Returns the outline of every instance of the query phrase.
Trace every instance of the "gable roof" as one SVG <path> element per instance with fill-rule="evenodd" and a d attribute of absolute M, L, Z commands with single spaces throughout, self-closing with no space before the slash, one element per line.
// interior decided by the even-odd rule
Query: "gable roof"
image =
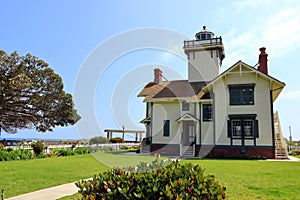
<path fill-rule="evenodd" d="M 138 95 L 138 97 L 145 97 L 144 101 L 148 101 L 152 102 L 157 101 L 175 101 L 183 99 L 210 99 L 210 97 L 209 93 L 204 93 L 202 92 L 202 88 L 206 86 L 208 84 L 205 82 L 188 82 L 188 80 L 176 80 L 174 81 L 164 81 L 157 83 L 152 82 L 148 83 Z"/>
<path fill-rule="evenodd" d="M 267 74 L 263 73 L 255 68 L 241 61 L 239 61 L 236 63 L 221 74 L 209 83 L 203 88 L 203 92 L 209 92 L 214 84 L 219 80 L 226 76 L 228 74 L 237 73 L 235 74 L 239 73 L 241 74 L 247 72 L 251 72 L 256 73 L 256 75 L 260 76 L 265 79 L 269 80 L 271 82 L 271 86 L 273 97 L 273 101 L 275 101 L 277 97 L 278 97 L 282 90 L 285 85 L 285 83 L 280 81 L 273 77 Z"/>

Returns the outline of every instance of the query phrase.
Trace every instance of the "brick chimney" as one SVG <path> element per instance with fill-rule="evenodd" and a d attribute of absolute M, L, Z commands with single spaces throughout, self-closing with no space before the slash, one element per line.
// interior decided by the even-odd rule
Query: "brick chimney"
<path fill-rule="evenodd" d="M 154 83 L 158 83 L 162 81 L 162 72 L 159 68 L 155 68 L 154 71 Z"/>
<path fill-rule="evenodd" d="M 268 68 L 267 64 L 268 58 L 267 60 L 268 54 L 265 52 L 266 48 L 264 47 L 262 47 L 259 49 L 261 53 L 260 52 L 259 59 L 259 63 L 258 70 L 265 74 L 268 74 Z"/>

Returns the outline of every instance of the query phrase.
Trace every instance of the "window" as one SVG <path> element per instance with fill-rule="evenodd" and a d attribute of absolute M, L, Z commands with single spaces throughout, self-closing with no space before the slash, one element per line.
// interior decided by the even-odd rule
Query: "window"
<path fill-rule="evenodd" d="M 230 121 L 229 119 L 227 123 L 228 131 L 228 137 L 233 138 L 258 138 L 258 120 L 254 119 L 256 118 L 256 115 L 230 115 Z"/>
<path fill-rule="evenodd" d="M 211 121 L 212 119 L 212 105 L 210 104 L 203 104 L 203 118 L 202 116 L 203 121 Z"/>
<path fill-rule="evenodd" d="M 182 104 L 182 111 L 189 111 L 189 103 L 188 103 L 185 101 L 183 101 Z"/>
<path fill-rule="evenodd" d="M 201 40 L 205 40 L 206 38 L 206 34 L 201 34 Z"/>
<path fill-rule="evenodd" d="M 243 124 L 245 137 L 254 137 L 254 120 L 250 120 L 246 119 L 247 120 L 243 120 Z"/>
<path fill-rule="evenodd" d="M 170 120 L 164 120 L 163 132 L 163 136 L 167 137 L 170 136 Z"/>
<path fill-rule="evenodd" d="M 232 137 L 239 138 L 242 136 L 241 127 L 241 121 L 239 120 L 233 120 L 231 121 L 232 131 Z"/>
<path fill-rule="evenodd" d="M 252 85 L 229 85 L 230 103 L 230 105 L 254 105 L 254 84 L 250 84 Z"/>

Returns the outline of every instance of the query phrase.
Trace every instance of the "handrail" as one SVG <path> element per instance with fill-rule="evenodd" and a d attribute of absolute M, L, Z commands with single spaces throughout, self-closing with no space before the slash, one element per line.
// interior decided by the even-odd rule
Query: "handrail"
<path fill-rule="evenodd" d="M 213 38 L 204 40 L 185 40 L 184 43 L 184 48 L 190 48 L 204 46 L 218 45 L 222 45 L 222 38 L 220 37 L 215 37 L 217 38 Z"/>

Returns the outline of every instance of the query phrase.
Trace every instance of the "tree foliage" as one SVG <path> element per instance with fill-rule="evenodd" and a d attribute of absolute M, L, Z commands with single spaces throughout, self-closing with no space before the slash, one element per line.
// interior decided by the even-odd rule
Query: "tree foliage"
<path fill-rule="evenodd" d="M 66 93 L 63 89 L 63 85 L 61 77 L 52 70 L 45 61 L 41 60 L 36 57 L 29 54 L 25 56 L 21 56 L 16 52 L 14 52 L 9 55 L 4 51 L 0 49 L 0 131 L 3 130 L 9 133 L 15 133 L 20 129 L 27 129 L 34 128 L 38 131 L 43 132 L 48 131 L 52 131 L 55 126 L 66 126 L 75 124 L 80 118 L 75 109 L 74 106 L 71 94 Z"/>
<path fill-rule="evenodd" d="M 110 140 L 108 138 L 101 136 L 97 136 L 92 138 L 91 138 L 89 142 L 91 144 L 89 145 L 98 144 L 105 144 L 110 143 Z"/>
<path fill-rule="evenodd" d="M 45 146 L 43 142 L 41 141 L 34 141 L 31 145 L 31 146 L 33 149 L 35 155 L 37 156 L 41 154 L 45 148 Z"/>

